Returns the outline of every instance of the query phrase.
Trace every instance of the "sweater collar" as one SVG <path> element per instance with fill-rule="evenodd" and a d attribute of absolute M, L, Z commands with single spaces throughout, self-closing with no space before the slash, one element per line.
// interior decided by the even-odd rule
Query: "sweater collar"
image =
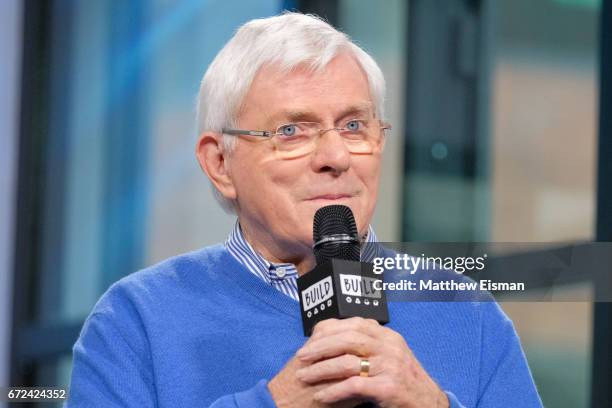
<path fill-rule="evenodd" d="M 239 221 L 237 220 L 225 243 L 226 248 L 230 254 L 252 273 L 270 285 L 274 286 L 282 292 L 297 300 L 297 279 L 298 275 L 296 266 L 291 263 L 273 263 L 264 258 L 260 253 L 256 251 L 243 234 Z M 373 229 L 370 224 L 365 237 L 362 240 L 363 244 L 361 258 L 365 261 L 371 261 L 377 254 L 378 245 L 371 245 L 379 242 Z"/>

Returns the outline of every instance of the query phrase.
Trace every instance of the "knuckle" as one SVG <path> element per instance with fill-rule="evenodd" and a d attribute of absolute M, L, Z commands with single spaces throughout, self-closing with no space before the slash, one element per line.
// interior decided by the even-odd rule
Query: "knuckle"
<path fill-rule="evenodd" d="M 358 332 L 361 326 L 361 323 L 364 319 L 360 317 L 352 317 L 346 320 L 346 321 L 349 328 Z"/>
<path fill-rule="evenodd" d="M 359 330 L 363 332 L 367 331 L 371 326 L 370 322 L 368 320 L 370 319 L 366 319 L 360 318 L 361 319 L 357 322 Z"/>
<path fill-rule="evenodd" d="M 348 341 L 352 349 L 354 349 L 357 353 L 361 355 L 365 355 L 368 349 L 366 339 L 358 333 L 355 333 L 349 337 Z"/>
<path fill-rule="evenodd" d="M 356 369 L 360 367 L 360 362 L 355 360 L 359 360 L 359 359 L 353 356 L 349 355 L 345 355 L 343 358 L 342 369 L 343 367 L 343 375 L 350 376 L 348 375 L 352 375 L 355 373 Z"/>
<path fill-rule="evenodd" d="M 321 321 L 317 323 L 316 323 L 313 329 L 313 334 L 320 332 L 324 328 L 325 324 L 325 321 Z"/>
<path fill-rule="evenodd" d="M 389 354 L 395 362 L 396 361 L 402 361 L 406 360 L 406 356 L 404 352 L 401 348 L 397 347 L 389 347 L 388 350 Z"/>
<path fill-rule="evenodd" d="M 321 321 L 316 324 L 313 330 L 313 333 L 318 333 L 324 331 L 331 325 L 335 323 L 333 322 L 338 320 L 334 318 L 330 319 L 326 319 Z"/>
<path fill-rule="evenodd" d="M 380 384 L 380 389 L 381 395 L 390 396 L 395 395 L 397 392 L 397 385 L 392 381 L 388 379 L 386 380 Z"/>
<path fill-rule="evenodd" d="M 377 320 L 370 318 L 366 319 L 365 318 L 365 322 L 371 327 L 372 327 L 376 328 L 380 326 L 380 325 Z"/>
<path fill-rule="evenodd" d="M 362 321 L 358 323 L 358 331 L 362 333 L 366 333 L 368 331 L 369 327 L 369 326 L 366 321 Z"/>
<path fill-rule="evenodd" d="M 389 328 L 385 327 L 384 329 L 386 334 L 389 338 L 395 342 L 404 342 L 404 339 L 402 335 L 395 331 Z"/>

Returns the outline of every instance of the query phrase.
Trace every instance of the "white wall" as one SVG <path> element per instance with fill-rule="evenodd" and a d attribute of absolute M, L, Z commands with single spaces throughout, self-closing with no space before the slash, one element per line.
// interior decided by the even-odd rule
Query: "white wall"
<path fill-rule="evenodd" d="M 9 345 L 11 324 L 12 282 L 12 267 L 14 244 L 15 205 L 16 190 L 17 148 L 19 115 L 19 96 L 21 49 L 22 4 L 20 0 L 3 0 L 0 4 L 0 58 L 2 62 L 0 66 L 0 243 L 0 386 L 8 386 L 9 366 Z M 5 407 L 4 403 L 0 402 L 0 407 Z"/>

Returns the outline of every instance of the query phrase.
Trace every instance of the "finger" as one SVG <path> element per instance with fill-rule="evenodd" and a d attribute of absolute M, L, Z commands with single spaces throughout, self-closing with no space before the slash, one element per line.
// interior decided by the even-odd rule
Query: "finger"
<path fill-rule="evenodd" d="M 361 368 L 361 361 L 362 359 L 354 355 L 346 354 L 337 357 L 321 361 L 296 371 L 296 375 L 298 379 L 304 382 L 312 384 L 325 380 L 344 379 L 355 375 L 359 375 Z"/>
<path fill-rule="evenodd" d="M 344 332 L 318 338 L 304 345 L 295 355 L 302 361 L 317 361 L 323 359 L 335 357 L 344 354 L 352 354 L 358 356 L 371 356 L 375 354 L 377 350 L 382 350 L 383 346 L 377 346 L 379 342 L 371 337 L 355 331 L 346 331 Z"/>
<path fill-rule="evenodd" d="M 361 399 L 376 402 L 380 396 L 381 388 L 377 383 L 375 378 L 353 376 L 345 380 L 331 385 L 320 390 L 313 395 L 313 398 L 321 403 L 328 404 L 348 399 Z"/>
<path fill-rule="evenodd" d="M 376 320 L 370 319 L 366 319 L 359 317 L 340 320 L 336 319 L 330 319 L 319 322 L 315 329 L 311 338 L 317 339 L 322 337 L 344 332 L 346 330 L 352 330 L 360 332 L 376 339 L 387 347 L 392 347 L 396 346 L 400 349 L 407 349 L 409 354 L 412 355 L 412 351 L 401 334 L 390 328 L 380 325 Z"/>
<path fill-rule="evenodd" d="M 379 338 L 384 335 L 383 328 L 376 320 L 370 319 L 366 319 L 359 317 L 354 317 L 346 319 L 330 319 L 324 320 L 318 323 L 315 326 L 313 330 L 312 337 L 326 336 L 350 330 L 357 331 L 375 338 Z"/>

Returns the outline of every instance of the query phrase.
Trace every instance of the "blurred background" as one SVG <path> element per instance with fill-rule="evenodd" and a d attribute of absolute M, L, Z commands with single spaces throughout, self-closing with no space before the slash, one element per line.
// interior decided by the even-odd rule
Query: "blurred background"
<path fill-rule="evenodd" d="M 130 273 L 171 256 L 224 240 L 235 220 L 215 203 L 208 181 L 195 160 L 195 101 L 201 77 L 215 55 L 243 22 L 292 9 L 317 13 L 347 33 L 379 62 L 388 82 L 387 118 L 393 125 L 385 153 L 382 183 L 374 226 L 382 241 L 475 241 L 564 243 L 612 239 L 612 168 L 612 106 L 610 88 L 612 65 L 612 6 L 608 0 L 294 0 L 95 0 L 2 0 L 0 12 L 0 386 L 68 386 L 72 347 L 85 317 L 108 285 Z M 501 305 L 515 322 L 545 406 L 554 407 L 604 407 L 610 403 L 612 360 L 606 346 L 612 343 L 610 305 L 587 302 L 526 303 L 510 298 Z M 600 283 L 587 273 L 563 290 L 590 298 Z"/>

